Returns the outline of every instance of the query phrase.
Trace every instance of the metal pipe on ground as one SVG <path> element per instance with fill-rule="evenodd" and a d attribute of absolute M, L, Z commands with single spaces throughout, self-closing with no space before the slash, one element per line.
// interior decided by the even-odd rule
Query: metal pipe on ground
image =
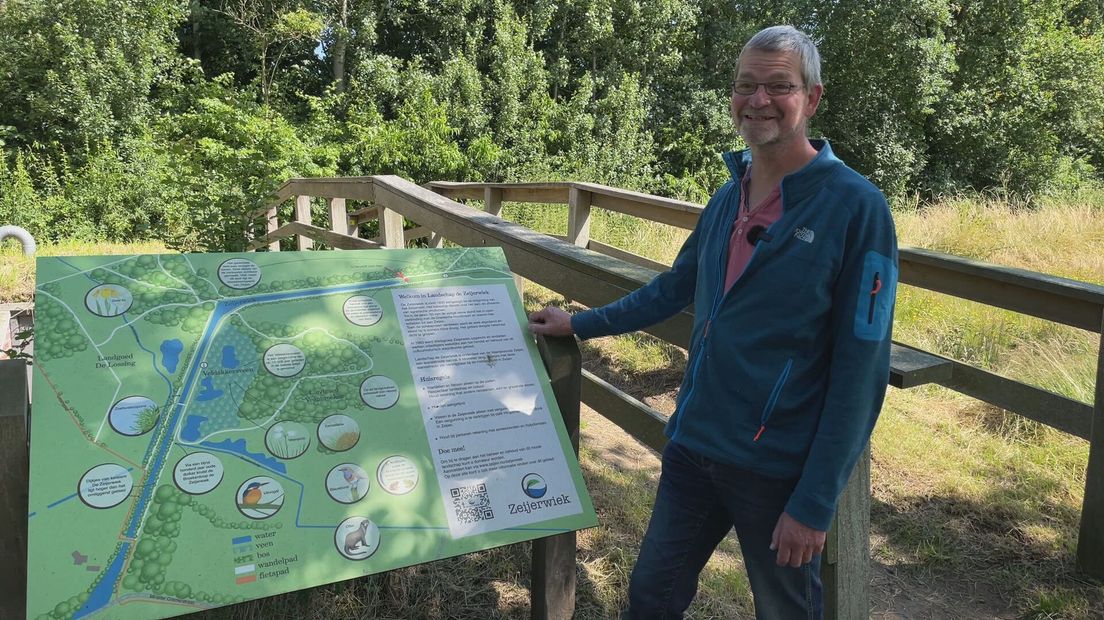
<path fill-rule="evenodd" d="M 36 250 L 36 244 L 31 234 L 26 230 L 20 227 L 8 225 L 10 226 L 0 226 L 0 244 L 9 237 L 13 237 L 20 241 L 25 255 L 30 256 L 34 254 Z"/>

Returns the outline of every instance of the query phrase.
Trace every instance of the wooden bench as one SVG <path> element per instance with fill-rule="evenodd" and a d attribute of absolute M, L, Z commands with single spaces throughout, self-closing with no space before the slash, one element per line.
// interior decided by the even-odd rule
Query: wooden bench
<path fill-rule="evenodd" d="M 897 343 L 893 343 L 891 349 L 889 385 L 902 389 L 910 388 L 929 383 L 940 383 L 950 380 L 954 366 L 953 361 L 949 359 Z"/>

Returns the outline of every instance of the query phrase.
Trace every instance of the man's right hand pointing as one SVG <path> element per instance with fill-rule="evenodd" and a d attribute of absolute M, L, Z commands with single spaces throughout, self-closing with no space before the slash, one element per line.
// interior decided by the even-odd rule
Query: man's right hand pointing
<path fill-rule="evenodd" d="M 574 334 L 571 322 L 571 315 L 557 307 L 547 307 L 528 316 L 528 327 L 531 333 L 552 336 L 569 336 Z"/>

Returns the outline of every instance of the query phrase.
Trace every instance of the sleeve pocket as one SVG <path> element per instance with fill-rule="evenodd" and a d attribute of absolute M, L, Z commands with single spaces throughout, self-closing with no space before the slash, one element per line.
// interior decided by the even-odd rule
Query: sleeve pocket
<path fill-rule="evenodd" d="M 891 258 L 874 251 L 869 251 L 864 258 L 862 278 L 859 283 L 858 298 L 854 323 L 854 333 L 857 338 L 865 340 L 878 341 L 885 339 L 891 322 L 897 282 L 897 268 Z"/>

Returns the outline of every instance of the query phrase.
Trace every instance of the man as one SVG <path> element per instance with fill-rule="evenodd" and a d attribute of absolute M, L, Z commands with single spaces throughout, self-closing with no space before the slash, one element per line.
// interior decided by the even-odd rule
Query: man
<path fill-rule="evenodd" d="M 675 410 L 665 429 L 668 439 L 655 506 L 630 583 L 628 618 L 681 618 L 696 592 L 698 575 L 720 540 L 735 526 L 751 584 L 758 618 L 816 618 L 822 613 L 819 559 L 840 492 L 864 447 L 878 415 L 888 379 L 890 332 L 897 276 L 897 249 L 891 215 L 880 191 L 834 156 L 827 142 L 806 139 L 806 128 L 822 97 L 819 54 L 808 36 L 786 25 L 757 32 L 740 53 L 731 99 L 732 120 L 750 149 L 723 155 L 733 178 L 715 193 L 670 269 L 640 289 L 609 305 L 573 315 L 551 307 L 530 315 L 530 328 L 534 333 L 588 337 L 630 332 L 667 319 L 693 302 L 694 320 L 688 365 Z"/>

